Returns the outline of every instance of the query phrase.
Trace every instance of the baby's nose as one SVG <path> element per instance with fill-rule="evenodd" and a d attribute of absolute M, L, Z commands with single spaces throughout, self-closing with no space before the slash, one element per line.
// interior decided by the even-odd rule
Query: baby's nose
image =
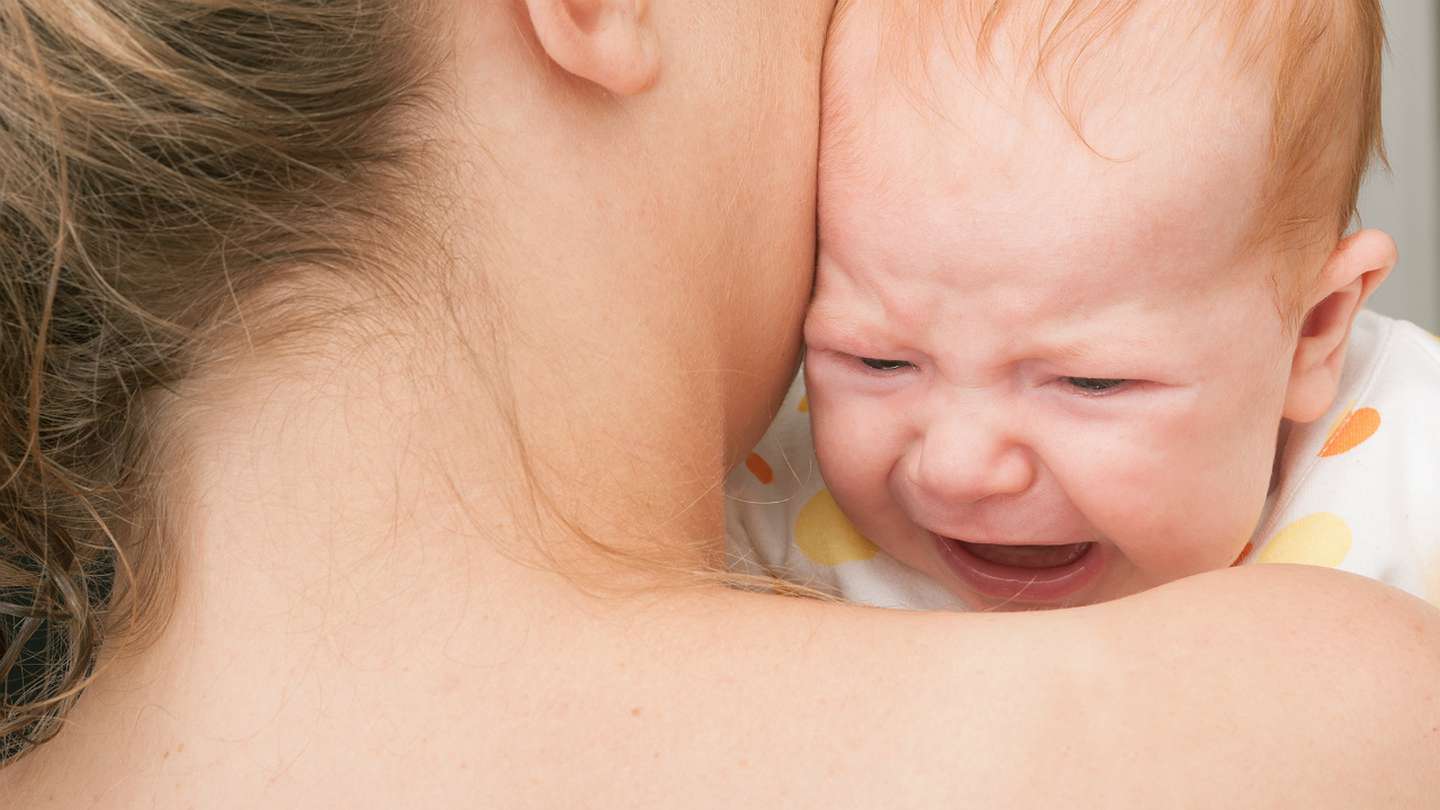
<path fill-rule="evenodd" d="M 1030 450 L 1001 425 L 975 414 L 956 415 L 930 424 L 910 451 L 909 476 L 911 483 L 926 495 L 943 503 L 978 501 L 994 495 L 1015 495 L 1026 491 L 1033 485 L 1036 475 L 1035 463 Z"/>

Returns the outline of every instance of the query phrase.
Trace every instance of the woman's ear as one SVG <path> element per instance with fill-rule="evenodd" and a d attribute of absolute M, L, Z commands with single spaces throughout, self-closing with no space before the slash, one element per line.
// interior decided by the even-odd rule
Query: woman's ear
<path fill-rule="evenodd" d="M 628 95 L 641 92 L 653 84 L 659 72 L 659 53 L 658 38 L 645 13 L 648 0 L 524 0 L 531 21 L 541 45 L 551 60 L 569 73 L 592 82 L 614 93 Z"/>
<path fill-rule="evenodd" d="M 1293 358 L 1284 411 L 1285 418 L 1298 422 L 1309 422 L 1319 418 L 1329 409 L 1338 391 L 1350 331 L 1365 302 L 1393 268 L 1397 260 L 1396 245 L 1387 233 L 1367 228 L 1342 239 L 1327 260 L 1310 298 L 1311 305 L 1304 318 Z"/>

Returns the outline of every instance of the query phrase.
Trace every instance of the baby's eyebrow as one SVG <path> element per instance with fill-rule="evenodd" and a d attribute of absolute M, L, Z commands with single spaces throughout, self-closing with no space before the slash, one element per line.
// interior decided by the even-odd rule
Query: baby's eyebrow
<path fill-rule="evenodd" d="M 853 312 L 847 312 L 836 307 L 812 306 L 807 317 L 806 326 L 807 330 L 816 327 L 820 328 L 829 335 L 842 338 L 848 338 L 857 337 L 865 331 L 864 327 L 859 323 Z"/>
<path fill-rule="evenodd" d="M 816 329 L 826 341 L 854 347 L 874 342 L 889 335 L 890 330 L 884 328 L 884 322 L 876 320 L 852 308 L 829 307 L 819 306 L 812 308 L 807 319 L 806 330 L 807 334 Z"/>
<path fill-rule="evenodd" d="M 889 331 L 896 321 L 890 302 L 886 300 L 883 288 L 867 286 L 858 289 L 852 284 L 842 284 L 837 287 L 818 286 L 806 319 L 815 319 L 829 332 L 848 337 L 871 336 Z"/>
<path fill-rule="evenodd" d="M 1050 344 L 1046 349 L 1045 353 L 1058 360 L 1064 361 L 1085 359 L 1094 355 L 1099 347 L 1096 341 L 1090 340 L 1073 340 L 1060 343 Z"/>
<path fill-rule="evenodd" d="M 1161 346 L 1154 339 L 1143 334 L 1131 334 L 1118 331 L 1108 331 L 1101 335 L 1086 335 L 1040 344 L 1037 348 L 1047 356 L 1059 361 L 1080 361 L 1093 359 L 1101 355 L 1111 357 L 1117 354 L 1137 358 L 1153 356 L 1153 350 Z"/>

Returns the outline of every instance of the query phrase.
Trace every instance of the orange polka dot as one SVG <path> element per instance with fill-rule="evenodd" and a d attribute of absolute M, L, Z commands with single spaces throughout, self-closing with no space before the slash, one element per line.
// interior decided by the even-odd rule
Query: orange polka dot
<path fill-rule="evenodd" d="M 1355 448 L 1365 441 L 1379 429 L 1382 418 L 1377 410 L 1368 407 L 1347 412 L 1333 429 L 1319 453 L 1319 457 L 1330 457 L 1339 455 Z"/>
<path fill-rule="evenodd" d="M 762 484 L 772 484 L 774 478 L 773 470 L 765 459 L 758 454 L 751 452 L 744 463 L 747 468 Z"/>
<path fill-rule="evenodd" d="M 797 411 L 804 413 L 808 413 L 809 410 L 808 395 L 804 395 L 800 400 L 797 406 Z"/>
<path fill-rule="evenodd" d="M 1235 560 L 1232 562 L 1231 567 L 1242 565 L 1252 552 L 1254 547 L 1252 542 L 1247 542 L 1242 550 Z"/>

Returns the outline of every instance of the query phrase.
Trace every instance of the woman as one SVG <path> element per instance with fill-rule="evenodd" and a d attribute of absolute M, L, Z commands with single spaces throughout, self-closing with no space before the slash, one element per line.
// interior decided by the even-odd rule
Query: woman
<path fill-rule="evenodd" d="M 386 806 L 896 805 L 1165 804 L 1404 806 L 1436 796 L 1440 621 L 1430 609 L 1382 587 L 1321 571 L 1275 568 L 1219 572 L 1097 608 L 1024 615 L 927 615 L 880 611 L 732 590 L 706 577 L 721 549 L 721 475 L 763 429 L 793 371 L 811 254 L 819 65 L 828 1 L 440 0 L 425 4 L 303 0 L 6 1 L 3 6 L 6 194 L 7 284 L 24 351 L 5 341 L 12 372 L 7 517 L 18 539 L 6 546 L 8 586 L 50 606 L 42 617 L 11 597 L 8 615 L 51 646 L 88 642 L 108 593 L 106 559 L 116 559 L 107 655 L 59 734 L 0 772 L 5 797 L 17 807 Z M 118 656 L 119 631 L 157 623 L 169 623 Z M 74 686 L 90 659 L 71 648 L 62 689 Z M 110 556 L 94 518 L 108 518 L 121 554 Z"/>

